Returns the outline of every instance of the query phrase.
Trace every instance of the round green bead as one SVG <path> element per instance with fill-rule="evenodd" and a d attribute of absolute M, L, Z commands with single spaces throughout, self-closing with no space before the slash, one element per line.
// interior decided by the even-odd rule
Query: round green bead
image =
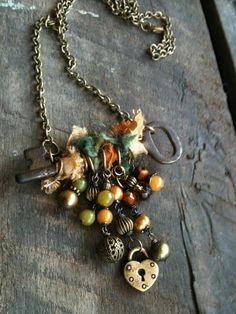
<path fill-rule="evenodd" d="M 84 192 L 87 188 L 87 180 L 85 178 L 82 178 L 78 179 L 72 183 L 72 186 L 76 188 L 80 193 Z"/>
<path fill-rule="evenodd" d="M 90 209 L 85 209 L 81 211 L 79 215 L 79 218 L 81 222 L 84 226 L 89 226 L 93 224 L 96 218 L 95 211 Z"/>
<path fill-rule="evenodd" d="M 113 193 L 111 191 L 107 190 L 105 190 L 101 191 L 98 195 L 98 199 L 97 200 L 100 205 L 105 207 L 109 207 L 113 203 L 115 199 Z"/>

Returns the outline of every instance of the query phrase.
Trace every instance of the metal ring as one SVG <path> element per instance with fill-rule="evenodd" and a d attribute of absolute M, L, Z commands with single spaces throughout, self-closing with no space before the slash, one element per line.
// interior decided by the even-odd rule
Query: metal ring
<path fill-rule="evenodd" d="M 110 175 L 112 175 L 110 170 L 108 169 L 106 169 L 102 171 L 102 174 L 103 178 L 108 179 L 112 176 Z"/>
<path fill-rule="evenodd" d="M 136 246 L 133 248 L 131 248 L 131 243 L 135 243 L 133 242 L 137 241 L 139 245 L 140 251 L 143 249 L 143 245 L 141 241 L 138 239 L 133 239 L 130 235 L 130 240 L 128 244 L 129 249 L 132 250 L 138 247 Z"/>
<path fill-rule="evenodd" d="M 51 150 L 49 150 L 49 157 L 52 164 L 54 161 L 54 159 L 53 154 Z"/>
<path fill-rule="evenodd" d="M 88 163 L 87 159 L 85 155 L 81 154 L 82 159 L 83 157 L 84 167 L 84 172 L 85 174 L 88 170 Z"/>
<path fill-rule="evenodd" d="M 112 169 L 112 173 L 113 177 L 117 178 L 117 177 L 119 178 L 125 175 L 125 170 L 123 166 L 120 166 L 118 165 L 116 166 Z"/>
<path fill-rule="evenodd" d="M 91 181 L 95 184 L 97 184 L 99 181 L 99 177 L 98 173 L 96 173 L 91 177 Z"/>
<path fill-rule="evenodd" d="M 118 157 L 118 165 L 121 166 L 121 156 L 120 149 L 116 146 L 117 153 Z"/>
<path fill-rule="evenodd" d="M 107 160 L 105 152 L 104 147 L 102 147 L 102 156 L 103 168 L 106 169 L 107 169 Z"/>
<path fill-rule="evenodd" d="M 163 164 L 171 164 L 179 160 L 182 154 L 183 150 L 181 142 L 179 137 L 175 131 L 175 130 L 168 126 L 163 122 L 158 121 L 154 121 L 154 122 L 149 123 L 145 128 L 147 132 L 144 133 L 143 138 L 143 142 L 148 152 L 154 160 Z M 173 156 L 168 157 L 163 155 L 159 150 L 154 141 L 152 137 L 152 132 L 156 133 L 156 129 L 161 129 L 167 136 L 171 145 L 174 151 L 172 155 Z"/>
<path fill-rule="evenodd" d="M 145 129 L 143 130 L 148 130 L 152 132 L 153 134 L 157 132 L 156 131 L 155 128 L 150 125 L 146 124 L 148 125 L 145 125 Z"/>
<path fill-rule="evenodd" d="M 116 178 L 116 180 L 119 186 L 123 189 L 125 187 L 121 182 L 119 178 Z"/>
<path fill-rule="evenodd" d="M 94 164 L 90 156 L 86 155 L 85 158 L 87 162 L 88 166 L 88 168 L 90 168 L 93 174 L 94 172 L 95 174 L 95 169 Z"/>
<path fill-rule="evenodd" d="M 128 254 L 128 259 L 130 262 L 133 258 L 133 256 L 136 252 L 140 252 L 144 254 L 147 259 L 149 257 L 147 252 L 145 248 L 143 246 L 141 249 L 138 247 L 134 247 L 136 248 L 131 249 L 129 253 Z"/>
<path fill-rule="evenodd" d="M 47 153 L 53 155 L 51 156 L 55 156 L 59 154 L 60 150 L 58 146 L 53 140 L 49 139 L 45 139 L 42 143 L 43 148 L 44 148 Z"/>
<path fill-rule="evenodd" d="M 58 162 L 56 165 L 58 173 L 58 176 L 61 176 L 62 174 L 64 163 L 63 164 L 63 160 L 64 159 L 60 158 L 59 157 Z"/>

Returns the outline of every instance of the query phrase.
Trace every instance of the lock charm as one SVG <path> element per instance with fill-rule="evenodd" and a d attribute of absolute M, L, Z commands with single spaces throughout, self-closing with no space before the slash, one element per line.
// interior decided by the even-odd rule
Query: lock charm
<path fill-rule="evenodd" d="M 140 247 L 136 247 L 131 250 L 128 255 L 128 261 L 125 266 L 124 269 L 124 276 L 127 282 L 134 288 L 142 292 L 144 292 L 148 290 L 155 282 L 158 276 L 159 272 L 159 268 L 158 266 L 153 260 L 149 259 L 149 257 L 147 251 L 142 246 Z M 133 255 L 138 252 L 140 252 L 147 258 L 140 262 L 133 260 Z"/>

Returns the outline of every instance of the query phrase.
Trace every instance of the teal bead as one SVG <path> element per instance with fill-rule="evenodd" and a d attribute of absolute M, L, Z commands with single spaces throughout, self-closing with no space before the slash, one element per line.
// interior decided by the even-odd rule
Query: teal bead
<path fill-rule="evenodd" d="M 87 188 L 87 180 L 85 178 L 81 178 L 79 179 L 78 179 L 72 183 L 72 186 L 81 193 L 85 191 Z"/>
<path fill-rule="evenodd" d="M 95 221 L 96 217 L 95 212 L 94 210 L 86 209 L 85 209 L 81 211 L 79 215 L 79 218 L 81 222 L 84 226 L 88 226 L 92 225 Z"/>

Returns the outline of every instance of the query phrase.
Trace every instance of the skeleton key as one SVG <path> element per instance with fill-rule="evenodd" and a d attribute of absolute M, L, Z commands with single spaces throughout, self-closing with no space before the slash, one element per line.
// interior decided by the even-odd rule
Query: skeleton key
<path fill-rule="evenodd" d="M 43 146 L 38 147 L 26 149 L 24 152 L 24 157 L 27 163 L 27 165 L 29 169 L 29 171 L 22 173 L 16 175 L 16 182 L 22 184 L 39 180 L 41 180 L 48 177 L 56 175 L 58 172 L 58 165 L 57 163 L 53 164 L 50 160 L 46 158 L 46 152 Z"/>

